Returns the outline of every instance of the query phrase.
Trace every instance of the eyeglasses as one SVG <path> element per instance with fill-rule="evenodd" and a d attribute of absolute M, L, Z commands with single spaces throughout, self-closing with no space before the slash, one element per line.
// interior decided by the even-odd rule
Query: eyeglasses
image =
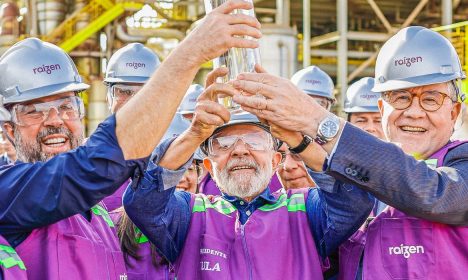
<path fill-rule="evenodd" d="M 138 91 L 140 91 L 143 86 L 144 85 L 136 85 L 118 84 L 114 84 L 109 88 L 111 95 L 112 99 L 119 101 L 125 101 L 129 99 L 135 95 Z"/>
<path fill-rule="evenodd" d="M 253 133 L 249 133 L 240 135 L 229 135 L 223 136 L 219 134 L 214 135 L 209 139 L 208 144 L 208 151 L 210 155 L 218 155 L 223 153 L 230 152 L 238 141 L 242 140 L 246 146 L 248 150 L 253 151 L 265 151 L 273 148 L 273 141 L 271 136 L 266 132 L 257 132 Z"/>
<path fill-rule="evenodd" d="M 186 171 L 187 173 L 191 173 L 196 172 L 197 174 L 201 174 L 202 172 L 202 167 L 200 166 L 196 163 L 192 163 L 188 168 Z"/>
<path fill-rule="evenodd" d="M 312 98 L 321 106 L 327 110 L 330 110 L 331 106 L 333 102 L 324 97 L 309 96 Z"/>
<path fill-rule="evenodd" d="M 48 117 L 52 109 L 55 110 L 57 114 L 62 120 L 67 121 L 78 120 L 84 118 L 84 106 L 82 100 L 76 96 L 71 96 L 56 100 L 45 102 L 22 104 L 17 104 L 12 107 L 11 113 L 13 122 L 18 125 L 23 126 L 27 126 L 44 122 Z"/>
<path fill-rule="evenodd" d="M 406 109 L 410 107 L 413 101 L 414 96 L 418 97 L 420 107 L 429 112 L 433 112 L 436 111 L 443 105 L 445 98 L 448 98 L 455 102 L 450 96 L 444 93 L 436 91 L 425 91 L 421 93 L 417 94 L 404 90 L 399 90 L 395 91 L 390 91 L 383 93 L 382 98 L 394 108 L 398 110 L 402 110 Z"/>
<path fill-rule="evenodd" d="M 282 157 L 281 162 L 280 164 L 284 164 L 285 161 L 287 156 L 289 155 L 294 161 L 301 162 L 303 161 L 300 155 L 298 154 L 286 151 L 279 151 Z"/>

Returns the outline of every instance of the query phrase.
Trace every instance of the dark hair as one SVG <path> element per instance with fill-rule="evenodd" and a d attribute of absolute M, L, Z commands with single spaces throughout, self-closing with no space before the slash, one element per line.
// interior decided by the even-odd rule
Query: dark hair
<path fill-rule="evenodd" d="M 121 248 L 124 255 L 125 262 L 127 266 L 132 266 L 129 262 L 129 256 L 130 256 L 137 260 L 141 260 L 142 257 L 138 254 L 139 245 L 137 241 L 143 234 L 140 232 L 128 216 L 125 211 L 123 207 L 121 207 L 113 211 L 121 215 L 116 225 Z M 151 254 L 152 264 L 156 267 L 167 262 L 164 257 L 159 257 L 154 244 L 150 242 L 151 250 Z"/>

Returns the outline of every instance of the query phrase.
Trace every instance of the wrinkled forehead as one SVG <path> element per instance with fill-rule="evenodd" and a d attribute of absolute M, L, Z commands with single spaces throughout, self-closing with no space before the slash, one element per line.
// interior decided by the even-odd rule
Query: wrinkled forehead
<path fill-rule="evenodd" d="M 267 132 L 263 129 L 255 125 L 249 124 L 237 124 L 224 128 L 215 135 L 219 136 L 240 135 L 252 133 L 256 133 L 258 132 L 263 133 L 268 136 L 268 132 Z"/>

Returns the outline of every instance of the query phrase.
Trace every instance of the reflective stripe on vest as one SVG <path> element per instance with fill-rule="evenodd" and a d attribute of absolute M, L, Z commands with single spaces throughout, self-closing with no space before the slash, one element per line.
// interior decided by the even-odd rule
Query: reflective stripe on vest
<path fill-rule="evenodd" d="M 213 203 L 210 201 L 208 197 L 204 196 L 197 196 L 195 199 L 194 205 L 192 211 L 193 213 L 198 212 L 205 212 L 207 208 L 211 208 L 222 214 L 228 215 L 236 211 L 237 209 L 229 202 L 223 199 L 218 199 Z"/>
<path fill-rule="evenodd" d="M 12 247 L 0 244 L 0 265 L 8 269 L 12 267 L 17 266 L 22 270 L 26 270 L 25 266 L 23 262 L 19 257 L 15 250 Z"/>
<path fill-rule="evenodd" d="M 259 210 L 264 211 L 272 211 L 278 209 L 278 208 L 286 206 L 289 212 L 297 212 L 299 211 L 306 212 L 304 193 L 299 193 L 297 194 L 292 194 L 289 199 L 288 197 L 287 199 L 287 194 L 282 194 L 278 199 L 276 203 L 271 205 L 267 204 L 263 206 L 258 208 Z"/>
<path fill-rule="evenodd" d="M 266 212 L 275 210 L 280 208 L 286 206 L 289 212 L 297 212 L 299 211 L 306 212 L 305 201 L 304 194 L 298 193 L 300 194 L 294 194 L 289 198 L 287 198 L 287 194 L 282 194 L 278 199 L 276 203 L 270 205 L 268 204 L 262 206 L 258 208 L 258 210 Z M 211 208 L 222 214 L 229 215 L 237 210 L 231 203 L 223 199 L 219 199 L 212 203 L 207 196 L 202 196 L 200 197 L 196 197 L 192 211 L 193 213 L 198 212 L 205 212 L 207 208 Z"/>
<path fill-rule="evenodd" d="M 109 214 L 106 209 L 105 209 L 100 205 L 98 204 L 91 208 L 91 209 L 94 214 L 98 216 L 101 216 L 104 220 L 109 226 L 110 227 L 114 227 L 114 224 Z"/>
<path fill-rule="evenodd" d="M 142 244 L 148 242 L 148 238 L 141 232 L 139 228 L 135 227 L 135 231 L 136 235 L 135 240 L 138 244 Z"/>
<path fill-rule="evenodd" d="M 431 159 L 433 158 L 425 160 L 425 163 L 429 166 L 435 168 L 437 167 L 437 163 L 438 163 L 437 159 Z"/>

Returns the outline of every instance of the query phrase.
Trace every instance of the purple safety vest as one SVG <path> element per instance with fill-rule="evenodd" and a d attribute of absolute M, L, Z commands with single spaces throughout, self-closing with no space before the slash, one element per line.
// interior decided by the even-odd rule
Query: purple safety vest
<path fill-rule="evenodd" d="M 28 278 L 32 280 L 41 279 L 54 280 L 73 279 L 126 280 L 127 278 L 123 256 L 116 236 L 114 224 L 105 208 L 99 204 L 91 208 L 91 222 L 80 214 L 75 215 L 51 225 L 33 230 L 32 232 L 16 249 L 27 267 Z"/>
<path fill-rule="evenodd" d="M 0 275 L 3 275 L 3 280 L 26 280 L 27 278 L 26 268 L 23 262 L 20 258 L 16 252 L 2 236 L 0 236 Z"/>
<path fill-rule="evenodd" d="M 174 279 L 173 270 L 170 271 L 167 264 L 159 264 L 162 259 L 157 257 L 156 261 L 159 265 L 154 267 L 152 260 L 151 251 L 151 247 L 147 237 L 143 234 L 136 240 L 139 245 L 138 252 L 140 259 L 138 260 L 130 256 L 127 256 L 127 261 L 126 266 L 128 278 L 127 280 L 165 280 Z M 115 211 L 110 213 L 112 219 L 117 226 L 119 225 L 122 212 Z"/>
<path fill-rule="evenodd" d="M 231 279 L 267 279 L 271 280 L 282 279 L 323 279 L 321 262 L 315 246 L 306 213 L 305 203 L 307 199 L 308 189 L 289 190 L 287 194 L 279 192 L 273 194 L 278 201 L 274 204 L 267 204 L 259 208 L 252 214 L 244 225 L 239 222 L 237 209 L 229 202 L 218 196 L 207 196 L 203 194 L 191 194 L 191 207 L 192 211 L 189 229 L 183 248 L 175 263 L 176 280 L 201 279 L 214 279 L 218 280 Z"/>
<path fill-rule="evenodd" d="M 106 207 L 109 212 L 110 212 L 122 206 L 122 198 L 125 191 L 131 180 L 129 179 L 111 195 L 103 199 L 102 201 Z"/>
<path fill-rule="evenodd" d="M 199 184 L 199 192 L 204 194 L 207 195 L 221 195 L 221 193 L 219 189 L 209 173 L 206 174 L 206 175 Z M 275 172 L 269 184 L 269 188 L 272 193 L 282 189 L 282 186 L 277 176 L 276 172 Z"/>
<path fill-rule="evenodd" d="M 468 247 L 465 242 L 468 237 L 468 227 L 452 226 L 412 217 L 392 207 L 388 207 L 370 223 L 367 228 L 362 227 L 347 241 L 339 247 L 340 263 L 340 273 L 338 279 L 343 280 L 355 280 L 359 267 L 361 256 L 364 252 L 362 274 L 362 279 L 418 279 L 431 280 L 442 279 L 446 280 L 453 279 L 465 279 L 468 271 Z M 442 166 L 447 151 L 467 142 L 456 141 L 448 144 L 426 160 L 427 164 L 436 167 Z"/>

